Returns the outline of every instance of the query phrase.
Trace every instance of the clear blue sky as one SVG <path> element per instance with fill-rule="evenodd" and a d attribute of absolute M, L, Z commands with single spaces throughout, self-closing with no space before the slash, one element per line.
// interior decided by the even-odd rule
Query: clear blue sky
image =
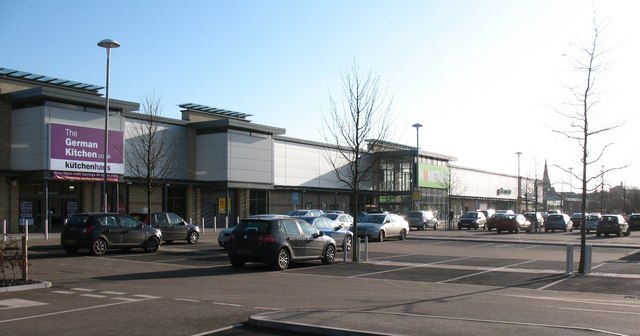
<path fill-rule="evenodd" d="M 640 30 L 640 1 L 628 0 L 476 0 L 430 1 L 426 0 L 312 1 L 217 1 L 211 0 L 165 1 L 135 0 L 90 1 L 0 0 L 0 66 L 103 86 L 105 81 L 106 52 L 95 44 L 106 37 L 121 42 L 121 47 L 111 52 L 111 98 L 138 102 L 154 92 L 161 100 L 165 117 L 180 118 L 178 104 L 195 103 L 251 114 L 252 122 L 286 128 L 288 136 L 321 141 L 322 115 L 329 107 L 329 94 L 341 98 L 340 77 L 354 60 L 365 70 L 373 70 L 387 89 L 395 118 L 392 141 L 415 146 L 415 130 L 410 126 L 417 122 L 426 125 L 420 131 L 420 148 L 457 157 L 460 165 L 517 175 L 517 152 L 521 151 L 521 174 L 526 177 L 542 176 L 543 161 L 548 160 L 551 177 L 558 190 L 568 191 L 568 175 L 552 165 L 580 169 L 579 144 L 551 131 L 570 129 L 570 121 L 554 111 L 575 102 L 565 88 L 584 84 L 583 76 L 575 73 L 565 54 L 579 56 L 576 45 L 590 40 L 594 7 L 599 19 L 606 23 L 603 48 L 608 68 L 598 76 L 599 103 L 593 110 L 592 127 L 596 128 L 624 122 L 624 126 L 593 138 L 593 151 L 613 141 L 602 161 L 590 167 L 589 176 L 602 169 L 630 164 L 630 168 L 605 176 L 606 184 L 640 186 L 637 149 L 638 109 L 635 100 L 639 90 Z"/>

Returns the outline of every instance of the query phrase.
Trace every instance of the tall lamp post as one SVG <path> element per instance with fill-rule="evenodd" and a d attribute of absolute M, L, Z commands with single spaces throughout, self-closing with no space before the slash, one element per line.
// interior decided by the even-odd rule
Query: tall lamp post
<path fill-rule="evenodd" d="M 107 205 L 108 204 L 107 199 L 108 194 L 107 191 L 108 171 L 107 167 L 108 163 L 108 152 L 109 142 L 108 133 L 109 111 L 109 94 L 110 72 L 110 53 L 111 49 L 120 47 L 119 43 L 113 40 L 109 39 L 104 39 L 97 43 L 97 45 L 106 49 L 107 53 L 106 82 L 106 92 L 105 113 L 104 136 L 104 148 L 103 193 L 103 206 L 104 212 L 108 212 Z"/>
<path fill-rule="evenodd" d="M 415 163 L 414 196 L 414 210 L 419 210 L 418 201 L 420 200 L 419 177 L 419 130 L 423 125 L 419 123 L 412 124 L 412 127 L 416 128 L 416 152 Z"/>
<path fill-rule="evenodd" d="M 518 174 L 517 189 L 517 194 L 516 213 L 520 213 L 521 193 L 521 184 L 520 165 L 520 157 L 522 153 L 522 152 L 519 151 L 515 153 L 518 157 L 518 163 L 517 170 Z"/>

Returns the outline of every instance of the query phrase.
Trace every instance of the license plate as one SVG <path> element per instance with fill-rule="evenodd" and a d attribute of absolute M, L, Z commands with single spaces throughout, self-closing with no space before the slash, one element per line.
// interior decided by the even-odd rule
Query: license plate
<path fill-rule="evenodd" d="M 252 252 L 252 250 L 248 249 L 241 249 L 237 250 L 237 252 L 239 255 L 250 255 Z"/>

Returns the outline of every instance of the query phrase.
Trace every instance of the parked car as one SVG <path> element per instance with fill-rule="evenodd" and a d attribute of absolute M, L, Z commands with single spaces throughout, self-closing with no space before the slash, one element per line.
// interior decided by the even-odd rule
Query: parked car
<path fill-rule="evenodd" d="M 468 229 L 474 228 L 476 230 L 481 227 L 484 229 L 485 228 L 486 220 L 484 213 L 477 211 L 470 211 L 463 214 L 459 219 L 457 224 L 460 231 L 464 226 Z"/>
<path fill-rule="evenodd" d="M 496 212 L 496 211 L 492 209 L 489 209 L 485 210 L 478 210 L 481 211 L 485 216 L 485 217 L 487 220 L 493 216 Z"/>
<path fill-rule="evenodd" d="M 570 216 L 566 214 L 549 214 L 545 222 L 545 232 L 560 230 L 564 232 L 571 231 L 573 230 L 572 224 L 570 220 Z"/>
<path fill-rule="evenodd" d="M 409 229 L 408 222 L 402 217 L 396 214 L 382 213 L 367 213 L 369 214 L 359 216 L 359 221 L 357 224 L 357 237 L 363 237 L 367 236 L 370 239 L 375 239 L 381 242 L 390 237 L 397 237 L 401 240 L 405 240 Z"/>
<path fill-rule="evenodd" d="M 234 224 L 226 228 L 222 229 L 218 235 L 218 245 L 224 249 L 227 250 L 231 234 L 235 227 L 235 224 Z M 257 215 L 253 215 L 248 218 L 259 219 L 281 218 L 283 217 L 285 218 L 290 216 L 279 214 L 259 214 Z"/>
<path fill-rule="evenodd" d="M 328 218 L 339 224 L 344 228 L 348 230 L 350 230 L 351 227 L 353 223 L 354 218 L 351 215 L 343 213 L 338 213 L 332 212 L 330 213 L 326 213 L 321 216 L 323 216 Z"/>
<path fill-rule="evenodd" d="M 640 229 L 640 213 L 632 213 L 629 217 L 627 221 L 631 230 L 636 230 Z"/>
<path fill-rule="evenodd" d="M 495 213 L 498 214 L 496 213 L 507 214 L 514 214 L 514 211 L 512 210 L 496 210 Z"/>
<path fill-rule="evenodd" d="M 598 213 L 590 213 L 586 215 L 585 222 L 585 231 L 588 233 L 592 231 L 596 231 L 597 230 L 597 226 L 599 221 L 602 216 Z"/>
<path fill-rule="evenodd" d="M 275 217 L 268 219 L 255 219 L 249 218 L 240 220 L 232 232 L 228 247 L 228 255 L 233 268 L 243 268 L 247 262 L 260 262 L 268 264 L 276 270 L 286 270 L 291 263 L 303 260 L 320 260 L 324 265 L 333 263 L 336 253 L 336 243 L 334 239 L 325 235 L 306 221 L 296 218 Z"/>
<path fill-rule="evenodd" d="M 582 220 L 583 216 L 582 212 L 576 212 L 571 215 L 570 220 L 572 223 L 572 228 L 575 229 L 580 229 L 580 227 Z"/>
<path fill-rule="evenodd" d="M 300 209 L 298 210 L 293 210 L 288 212 L 287 215 L 290 216 L 294 217 L 311 216 L 320 216 L 325 213 L 323 210 L 317 209 Z"/>
<path fill-rule="evenodd" d="M 61 244 L 63 248 L 67 253 L 74 254 L 80 249 L 88 248 L 92 255 L 104 255 L 109 248 L 117 248 L 125 250 L 138 247 L 142 248 L 147 252 L 156 252 L 161 245 L 162 239 L 162 234 L 160 230 L 149 226 L 141 222 L 130 216 L 114 213 L 78 213 L 71 216 L 66 222 L 63 227 L 61 235 Z"/>
<path fill-rule="evenodd" d="M 609 215 L 603 215 L 598 223 L 596 231 L 596 236 L 600 237 L 603 233 L 606 237 L 610 234 L 615 234 L 619 237 L 623 235 L 628 237 L 630 234 L 630 227 L 622 215 Z"/>
<path fill-rule="evenodd" d="M 544 225 L 545 219 L 542 213 L 540 212 L 533 211 L 529 211 L 524 214 L 524 217 L 531 222 L 532 226 L 532 227 L 536 227 L 536 221 L 537 223 L 537 227 L 541 229 Z"/>
<path fill-rule="evenodd" d="M 501 213 L 496 213 L 491 217 L 486 220 L 485 225 L 485 229 L 489 231 L 490 231 L 496 228 L 498 222 L 502 220 L 504 217 L 508 215 L 509 214 Z"/>
<path fill-rule="evenodd" d="M 410 228 L 415 228 L 419 230 L 424 230 L 427 228 L 431 228 L 436 231 L 438 226 L 438 221 L 435 217 L 432 211 L 418 210 L 420 211 L 410 211 L 405 218 L 408 223 Z"/>
<path fill-rule="evenodd" d="M 532 224 L 524 215 L 520 214 L 503 214 L 501 218 L 497 221 L 496 226 L 496 230 L 499 235 L 503 231 L 507 231 L 516 233 L 520 233 L 520 231 L 525 231 L 529 234 L 532 230 Z"/>
<path fill-rule="evenodd" d="M 160 230 L 165 242 L 171 243 L 175 240 L 185 240 L 190 244 L 194 244 L 198 242 L 200 233 L 200 228 L 196 225 L 189 224 L 177 214 L 169 212 L 152 212 L 151 214 L 145 213 L 132 213 L 131 216 L 144 223 Z"/>
<path fill-rule="evenodd" d="M 330 237 L 334 239 L 338 247 L 343 248 L 346 243 L 347 251 L 351 249 L 353 238 L 353 233 L 345 228 L 341 225 L 334 221 L 329 218 L 322 216 L 317 217 L 298 217 L 304 220 L 311 224 L 325 235 Z"/>

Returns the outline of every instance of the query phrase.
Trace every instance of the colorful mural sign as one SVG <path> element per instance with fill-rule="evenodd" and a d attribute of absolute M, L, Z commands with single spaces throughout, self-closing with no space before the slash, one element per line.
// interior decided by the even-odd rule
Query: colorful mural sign
<path fill-rule="evenodd" d="M 449 168 L 446 166 L 442 166 L 420 163 L 418 168 L 419 178 L 419 187 L 442 189 L 447 189 L 447 182 L 449 178 Z"/>
<path fill-rule="evenodd" d="M 83 179 L 100 178 L 104 173 L 104 129 L 100 129 L 51 123 L 50 128 L 50 170 L 54 171 L 54 178 L 69 179 Z M 110 179 L 117 178 L 117 174 L 124 175 L 124 132 L 109 130 L 109 139 L 107 173 Z M 76 172 L 81 174 L 71 174 L 67 172 Z"/>

